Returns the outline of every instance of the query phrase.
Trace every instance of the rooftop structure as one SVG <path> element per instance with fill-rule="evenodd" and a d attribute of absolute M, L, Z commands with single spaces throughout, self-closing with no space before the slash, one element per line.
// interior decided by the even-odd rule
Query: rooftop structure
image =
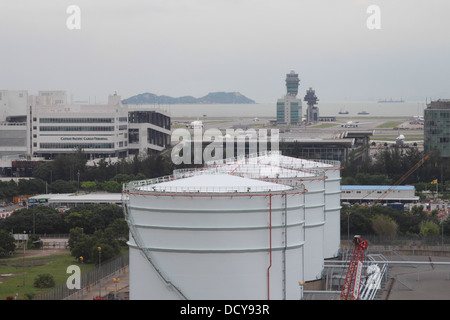
<path fill-rule="evenodd" d="M 27 107 L 28 93 L 26 90 L 0 90 L 0 122 L 6 122 L 8 118 L 18 116 L 26 116 L 27 111 Z"/>
<path fill-rule="evenodd" d="M 50 206 L 54 208 L 70 208 L 86 204 L 108 204 L 113 203 L 118 205 L 122 205 L 122 195 L 119 193 L 99 193 L 79 194 L 69 193 L 67 194 L 44 194 L 33 196 L 29 198 L 28 205 L 40 204 L 44 204 Z"/>

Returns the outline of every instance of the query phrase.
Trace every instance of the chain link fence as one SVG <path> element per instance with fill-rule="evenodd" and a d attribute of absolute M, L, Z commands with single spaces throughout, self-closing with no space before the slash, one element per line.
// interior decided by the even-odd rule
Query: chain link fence
<path fill-rule="evenodd" d="M 69 289 L 66 283 L 60 285 L 45 293 L 39 294 L 34 297 L 34 300 L 52 300 L 75 299 L 82 299 L 84 294 L 90 293 L 93 287 L 98 285 L 100 281 L 113 275 L 118 271 L 126 269 L 129 264 L 129 254 L 127 253 L 115 259 L 108 262 L 102 263 L 100 267 L 94 269 L 87 272 L 83 272 L 83 268 L 81 266 L 80 289 Z M 103 295 L 100 291 L 99 296 Z"/>

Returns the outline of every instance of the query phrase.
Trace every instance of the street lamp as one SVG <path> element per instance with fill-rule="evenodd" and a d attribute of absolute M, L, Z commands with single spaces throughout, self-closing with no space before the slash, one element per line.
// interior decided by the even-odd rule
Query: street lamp
<path fill-rule="evenodd" d="M 118 283 L 120 280 L 120 278 L 113 278 L 113 281 L 115 285 L 115 292 L 114 299 L 118 298 L 117 297 L 117 287 Z"/>
<path fill-rule="evenodd" d="M 351 212 L 347 211 L 346 213 L 347 217 L 348 231 L 348 242 L 350 242 L 349 229 L 349 219 Z"/>
<path fill-rule="evenodd" d="M 81 270 L 80 284 L 82 297 L 83 299 L 83 292 L 84 288 L 82 283 L 83 275 L 83 264 L 84 260 L 83 256 L 80 256 L 79 258 L 81 262 L 82 265 Z"/>
<path fill-rule="evenodd" d="M 23 285 L 25 288 L 25 258 L 26 242 L 26 231 L 23 231 L 24 234 L 23 239 Z"/>

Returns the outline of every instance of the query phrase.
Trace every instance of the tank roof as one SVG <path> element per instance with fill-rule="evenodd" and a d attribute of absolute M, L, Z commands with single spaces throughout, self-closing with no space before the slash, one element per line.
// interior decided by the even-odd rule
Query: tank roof
<path fill-rule="evenodd" d="M 229 174 L 217 173 L 217 174 L 199 171 L 194 171 L 187 173 L 188 177 L 173 179 L 168 181 L 152 183 L 137 187 L 138 190 L 145 191 L 171 192 L 190 193 L 200 192 L 211 193 L 224 193 L 247 192 L 258 192 L 281 191 L 292 190 L 292 187 L 275 183 L 234 176 Z"/>
<path fill-rule="evenodd" d="M 252 154 L 245 157 L 239 157 L 221 160 L 210 161 L 205 164 L 208 166 L 219 166 L 224 164 L 237 163 L 252 163 L 264 165 L 277 166 L 283 167 L 289 169 L 295 170 L 308 169 L 330 169 L 340 167 L 340 162 L 333 160 L 314 160 L 299 158 L 288 156 L 282 155 L 280 151 L 269 151 L 256 154 Z"/>
<path fill-rule="evenodd" d="M 288 168 L 295 169 L 304 169 L 325 168 L 332 168 L 333 164 L 328 163 L 325 161 L 310 160 L 306 159 L 285 156 L 280 153 L 279 154 L 275 153 L 267 153 L 269 154 L 259 156 L 258 159 L 259 163 L 265 164 L 276 165 Z"/>
<path fill-rule="evenodd" d="M 250 178 L 256 179 L 267 178 L 273 179 L 294 178 L 306 178 L 317 177 L 318 174 L 310 171 L 305 171 L 293 170 L 289 168 L 285 168 L 281 166 L 276 166 L 271 164 L 267 164 L 253 163 L 251 161 L 246 163 L 233 163 L 222 166 L 223 169 L 234 175 L 244 176 Z"/>

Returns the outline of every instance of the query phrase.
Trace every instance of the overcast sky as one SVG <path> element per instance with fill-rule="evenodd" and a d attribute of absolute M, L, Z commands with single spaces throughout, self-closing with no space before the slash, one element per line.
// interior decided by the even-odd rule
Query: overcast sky
<path fill-rule="evenodd" d="M 303 99 L 308 87 L 313 87 L 320 100 L 350 100 L 388 98 L 422 99 L 429 98 L 450 98 L 450 23 L 448 19 L 450 0 L 159 0 L 38 0 L 0 0 L 0 89 L 28 90 L 31 95 L 40 90 L 65 90 L 76 99 L 95 99 L 104 102 L 108 94 L 116 92 L 124 98 L 144 92 L 174 96 L 190 95 L 200 97 L 214 91 L 237 91 L 258 102 L 273 102 L 285 93 L 284 76 L 291 70 L 298 72 L 300 79 L 300 94 Z M 369 5 L 377 5 L 380 9 L 381 29 L 370 30 L 365 22 L 372 16 L 366 12 Z M 71 4 L 80 7 L 80 29 L 71 30 L 65 25 L 70 16 L 66 11 Z"/>

